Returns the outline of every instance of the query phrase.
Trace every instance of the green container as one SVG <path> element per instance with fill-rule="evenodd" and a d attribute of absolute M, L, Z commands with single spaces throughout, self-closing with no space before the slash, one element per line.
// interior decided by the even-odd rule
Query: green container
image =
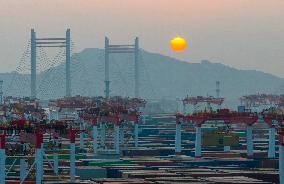
<path fill-rule="evenodd" d="M 236 132 L 239 137 L 246 137 L 246 132 Z"/>
<path fill-rule="evenodd" d="M 89 164 L 87 165 L 92 166 L 106 166 L 121 165 L 126 165 L 131 164 L 131 161 L 127 160 L 120 160 L 122 161 L 118 161 L 102 162 L 89 162 Z"/>
<path fill-rule="evenodd" d="M 70 159 L 70 155 L 68 154 L 62 154 L 58 156 L 59 159 L 64 160 L 69 160 Z M 75 155 L 75 158 L 76 160 L 85 159 L 88 157 L 85 155 L 77 154 L 79 155 Z M 49 159 L 53 159 L 53 155 L 48 155 L 47 158 Z"/>

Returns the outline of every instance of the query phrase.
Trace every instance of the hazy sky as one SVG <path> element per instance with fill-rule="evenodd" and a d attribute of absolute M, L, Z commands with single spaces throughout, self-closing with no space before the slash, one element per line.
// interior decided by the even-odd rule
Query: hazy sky
<path fill-rule="evenodd" d="M 104 36 L 109 36 L 111 43 L 129 43 L 133 41 L 135 36 L 140 36 L 140 46 L 148 51 L 160 53 L 192 62 L 200 62 L 203 58 L 215 62 L 220 62 L 241 69 L 256 69 L 284 77 L 284 0 L 278 0 L 0 0 L 0 72 L 13 71 L 17 65 L 30 37 L 30 29 L 35 28 L 38 37 L 47 36 L 64 36 L 66 28 L 71 28 L 71 36 L 77 47 L 77 51 L 91 47 L 104 48 Z M 170 38 L 176 35 L 185 37 L 191 43 L 184 53 L 174 53 L 170 50 L 168 45 Z"/>

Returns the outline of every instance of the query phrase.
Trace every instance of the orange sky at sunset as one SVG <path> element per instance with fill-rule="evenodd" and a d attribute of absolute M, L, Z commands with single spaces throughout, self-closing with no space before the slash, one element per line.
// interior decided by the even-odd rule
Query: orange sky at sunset
<path fill-rule="evenodd" d="M 257 69 L 284 77 L 284 60 L 284 38 L 283 34 L 284 30 L 284 0 L 278 0 L 80 0 L 0 0 L 0 49 L 4 52 L 0 56 L 1 67 L 0 72 L 11 71 L 15 69 L 28 41 L 30 28 L 34 27 L 38 35 L 46 36 L 63 35 L 66 28 L 70 27 L 73 40 L 76 44 L 79 51 L 85 48 L 92 47 L 103 48 L 104 36 L 108 36 L 113 43 L 119 43 L 130 42 L 136 36 L 140 36 L 141 47 L 146 50 L 179 58 L 191 62 L 199 62 L 203 59 L 219 62 L 241 69 Z M 168 44 L 170 39 L 177 35 L 184 37 L 190 42 L 188 48 L 183 52 L 178 54 L 171 51 Z"/>

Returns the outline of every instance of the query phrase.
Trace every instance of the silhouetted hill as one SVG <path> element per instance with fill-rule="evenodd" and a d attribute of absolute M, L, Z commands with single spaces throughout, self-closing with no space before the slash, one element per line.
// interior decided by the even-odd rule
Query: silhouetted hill
<path fill-rule="evenodd" d="M 200 63 L 190 63 L 165 56 L 141 50 L 140 59 L 141 96 L 148 99 L 171 99 L 182 98 L 189 94 L 194 96 L 199 95 L 210 95 L 215 96 L 215 83 L 218 79 L 221 83 L 221 96 L 226 97 L 226 104 L 231 106 L 241 95 L 256 93 L 280 93 L 284 83 L 284 79 L 266 73 L 252 70 L 240 70 L 218 63 L 213 63 L 205 60 Z M 92 96 L 103 95 L 104 91 L 104 50 L 101 49 L 89 48 L 73 56 L 72 73 L 72 94 L 88 95 Z M 110 55 L 110 67 L 111 95 L 116 95 L 133 96 L 134 92 L 134 67 L 133 56 L 127 54 L 123 55 Z M 38 97 L 46 99 L 64 96 L 65 92 L 65 80 L 64 63 L 44 72 L 38 74 Z M 11 73 L 0 74 L 0 78 L 4 80 L 4 95 L 29 96 L 29 76 Z"/>

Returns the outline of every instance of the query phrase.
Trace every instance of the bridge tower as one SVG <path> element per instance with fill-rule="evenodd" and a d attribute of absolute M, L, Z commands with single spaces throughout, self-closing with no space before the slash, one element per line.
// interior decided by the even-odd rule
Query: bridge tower
<path fill-rule="evenodd" d="M 136 36 L 134 44 L 126 45 L 128 44 L 120 45 L 110 45 L 109 42 L 109 38 L 105 37 L 105 97 L 108 98 L 110 97 L 110 89 L 109 70 L 109 55 L 112 54 L 118 54 L 127 53 L 134 54 L 134 64 L 135 76 L 134 93 L 136 98 L 140 97 L 139 96 L 139 38 L 137 37 Z"/>
<path fill-rule="evenodd" d="M 70 33 L 70 29 L 66 29 L 66 37 L 64 38 L 37 38 L 34 29 L 31 29 L 31 98 L 36 98 L 36 93 L 37 95 L 36 88 L 36 70 L 37 60 L 36 62 L 37 54 L 37 48 L 40 47 L 48 48 L 49 47 L 55 47 L 59 48 L 64 46 L 66 50 L 65 54 L 66 54 L 65 58 L 66 62 L 66 95 L 67 97 L 71 96 L 71 78 L 70 71 L 71 53 L 71 49 L 70 44 L 71 40 Z"/>

